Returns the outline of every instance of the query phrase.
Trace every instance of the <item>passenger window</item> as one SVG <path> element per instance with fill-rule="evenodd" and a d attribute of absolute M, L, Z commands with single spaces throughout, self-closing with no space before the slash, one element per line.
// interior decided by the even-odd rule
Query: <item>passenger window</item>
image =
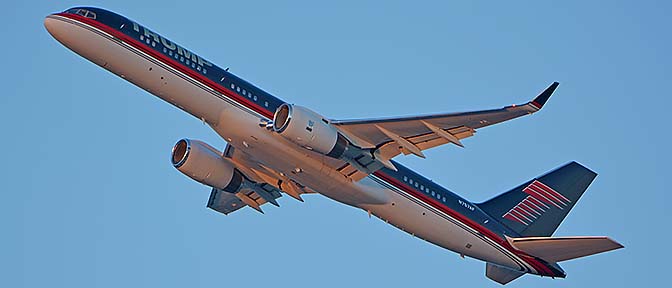
<path fill-rule="evenodd" d="M 405 182 L 409 181 L 408 180 L 407 176 L 403 176 L 403 181 Z"/>
<path fill-rule="evenodd" d="M 245 94 L 247 93 L 245 89 L 243 89 L 242 92 L 243 95 L 247 95 Z"/>
<path fill-rule="evenodd" d="M 256 95 L 254 95 L 253 100 L 256 102 L 258 100 Z"/>
<path fill-rule="evenodd" d="M 235 85 L 233 83 L 230 85 L 231 89 L 234 89 L 235 87 Z"/>
<path fill-rule="evenodd" d="M 431 192 L 432 196 L 435 196 L 435 192 L 433 191 Z"/>

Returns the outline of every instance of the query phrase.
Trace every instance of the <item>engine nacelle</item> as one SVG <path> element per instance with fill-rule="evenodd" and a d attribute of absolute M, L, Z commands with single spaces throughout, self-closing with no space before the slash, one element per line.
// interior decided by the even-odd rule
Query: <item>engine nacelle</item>
<path fill-rule="evenodd" d="M 208 186 L 221 189 L 228 192 L 234 193 L 239 190 L 243 182 L 243 176 L 235 167 L 223 158 L 222 153 L 213 147 L 201 141 L 186 139 L 182 139 L 177 142 L 172 150 L 171 161 L 174 167 L 181 172 L 196 181 Z"/>
<path fill-rule="evenodd" d="M 274 115 L 272 129 L 287 139 L 309 150 L 312 150 L 333 158 L 339 159 L 350 146 L 352 146 L 346 138 L 338 132 L 336 128 L 329 124 L 327 120 L 315 112 L 304 107 L 294 105 L 285 103 L 278 107 Z"/>

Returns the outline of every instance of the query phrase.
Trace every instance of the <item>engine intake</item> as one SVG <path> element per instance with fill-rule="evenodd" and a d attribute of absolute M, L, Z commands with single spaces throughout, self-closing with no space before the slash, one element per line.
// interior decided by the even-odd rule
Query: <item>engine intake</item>
<path fill-rule="evenodd" d="M 235 193 L 241 188 L 244 179 L 242 175 L 234 166 L 224 159 L 220 151 L 209 145 L 199 140 L 181 139 L 175 145 L 172 150 L 171 159 L 172 164 L 176 169 L 192 179 L 198 182 L 208 186 L 221 189 L 228 192 Z"/>
<path fill-rule="evenodd" d="M 304 107 L 285 103 L 278 107 L 274 115 L 272 129 L 287 139 L 309 150 L 312 150 L 327 156 L 338 159 L 344 154 L 349 147 L 354 147 L 343 135 L 324 118 L 320 115 Z"/>

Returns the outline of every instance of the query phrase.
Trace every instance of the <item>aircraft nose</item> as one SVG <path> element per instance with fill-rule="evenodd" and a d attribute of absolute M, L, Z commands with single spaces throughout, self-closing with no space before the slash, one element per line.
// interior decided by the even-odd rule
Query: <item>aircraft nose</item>
<path fill-rule="evenodd" d="M 55 18 L 54 19 L 54 14 L 47 16 L 44 20 L 44 25 L 48 32 L 56 39 L 60 41 L 63 37 L 64 36 L 66 27 L 62 21 Z"/>

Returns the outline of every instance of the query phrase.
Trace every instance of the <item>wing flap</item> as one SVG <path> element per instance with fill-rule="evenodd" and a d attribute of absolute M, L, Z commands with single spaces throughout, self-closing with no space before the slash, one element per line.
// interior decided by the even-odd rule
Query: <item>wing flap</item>
<path fill-rule="evenodd" d="M 608 237 L 598 236 L 581 236 L 579 237 L 537 237 L 509 238 L 507 239 L 511 245 L 517 249 L 550 262 L 557 262 L 569 260 L 618 249 L 625 247 Z"/>

